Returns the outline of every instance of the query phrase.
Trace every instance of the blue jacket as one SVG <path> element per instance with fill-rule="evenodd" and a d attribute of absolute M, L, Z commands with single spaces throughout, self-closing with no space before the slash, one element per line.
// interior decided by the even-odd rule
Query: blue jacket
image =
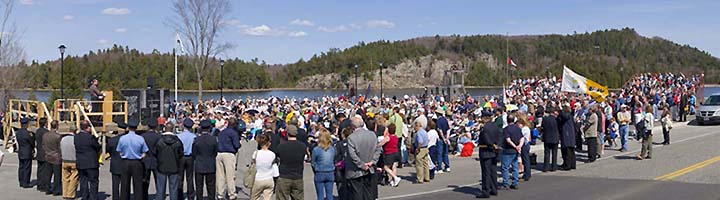
<path fill-rule="evenodd" d="M 223 153 L 236 153 L 239 148 L 240 148 L 239 135 L 234 128 L 227 128 L 219 132 L 217 139 L 218 139 L 218 152 Z"/>
<path fill-rule="evenodd" d="M 332 146 L 326 150 L 323 150 L 321 147 L 317 146 L 313 148 L 312 153 L 312 163 L 311 163 L 314 171 L 317 172 L 334 172 L 335 168 L 334 162 L 334 158 L 336 154 L 336 150 Z"/>

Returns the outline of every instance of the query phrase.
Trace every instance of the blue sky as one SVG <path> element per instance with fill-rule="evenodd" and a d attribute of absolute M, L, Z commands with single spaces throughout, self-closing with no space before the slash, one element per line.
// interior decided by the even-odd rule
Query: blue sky
<path fill-rule="evenodd" d="M 361 41 L 390 40 L 401 40 L 423 36 L 445 35 L 504 34 L 508 32 L 512 35 L 585 32 L 590 32 L 601 29 L 633 27 L 641 34 L 648 37 L 659 36 L 681 44 L 688 44 L 710 53 L 716 57 L 720 56 L 720 1 L 648 1 L 623 1 L 615 0 L 601 1 L 579 0 L 551 1 L 510 1 L 452 0 L 435 1 L 419 0 L 398 0 L 394 1 L 370 0 L 357 1 L 297 0 L 231 0 L 233 9 L 226 22 L 229 26 L 221 35 L 221 39 L 236 44 L 235 48 L 225 53 L 222 57 L 256 58 L 272 63 L 286 63 L 309 57 L 332 48 L 347 48 Z M 166 21 L 176 15 L 171 11 L 172 0 L 18 0 L 12 19 L 19 28 L 27 55 L 26 59 L 44 61 L 59 58 L 57 46 L 62 43 L 68 45 L 68 54 L 79 55 L 116 44 L 125 45 L 147 52 L 157 49 L 163 52 L 171 51 L 174 44 L 174 30 L 166 25 Z"/>

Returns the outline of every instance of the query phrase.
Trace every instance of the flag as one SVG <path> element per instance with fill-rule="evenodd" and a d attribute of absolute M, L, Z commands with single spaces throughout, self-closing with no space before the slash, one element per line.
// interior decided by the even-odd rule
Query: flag
<path fill-rule="evenodd" d="M 180 46 L 181 50 L 181 54 L 182 52 L 184 55 L 185 51 L 184 46 L 182 42 L 182 40 L 179 34 L 177 32 L 176 35 L 176 44 Z"/>
<path fill-rule="evenodd" d="M 603 102 L 608 94 L 608 88 L 596 82 L 586 78 L 576 73 L 568 68 L 569 67 L 564 66 L 563 73 L 561 91 L 565 92 L 580 93 L 584 93 L 589 95 L 599 102 Z"/>
<path fill-rule="evenodd" d="M 512 59 L 508 57 L 508 59 L 507 64 L 517 67 L 517 66 Z"/>

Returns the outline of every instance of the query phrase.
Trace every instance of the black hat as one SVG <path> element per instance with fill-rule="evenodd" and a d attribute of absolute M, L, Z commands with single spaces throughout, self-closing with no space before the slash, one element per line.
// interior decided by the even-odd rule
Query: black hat
<path fill-rule="evenodd" d="M 493 115 L 493 113 L 492 112 L 484 111 L 485 110 L 481 111 L 481 117 L 492 117 Z"/>
<path fill-rule="evenodd" d="M 202 120 L 200 123 L 200 127 L 203 129 L 208 129 L 212 127 L 212 124 L 210 120 Z"/>
<path fill-rule="evenodd" d="M 187 118 L 182 122 L 184 123 L 182 123 L 184 127 L 188 128 L 192 128 L 194 124 L 193 120 L 188 118 Z"/>
<path fill-rule="evenodd" d="M 118 128 L 121 129 L 127 129 L 127 124 L 124 122 L 118 122 L 117 125 Z"/>
<path fill-rule="evenodd" d="M 150 128 L 156 128 L 158 125 L 157 120 L 152 119 L 148 119 L 146 123 L 146 125 Z"/>
<path fill-rule="evenodd" d="M 23 124 L 28 124 L 30 120 L 28 119 L 30 118 L 26 118 L 24 117 L 20 119 L 20 123 Z"/>
<path fill-rule="evenodd" d="M 130 128 L 137 128 L 139 126 L 139 122 L 138 119 L 134 118 L 133 118 L 129 120 L 127 124 L 127 127 Z"/>

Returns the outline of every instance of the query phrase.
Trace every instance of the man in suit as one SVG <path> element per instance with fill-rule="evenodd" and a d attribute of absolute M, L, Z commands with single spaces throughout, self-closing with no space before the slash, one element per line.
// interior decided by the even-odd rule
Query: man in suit
<path fill-rule="evenodd" d="M 135 200 L 141 200 L 145 199 L 143 184 L 145 169 L 141 160 L 148 151 L 148 148 L 143 137 L 136 134 L 136 131 L 139 124 L 138 119 L 131 119 L 128 123 L 128 133 L 124 135 L 119 139 L 116 151 L 120 153 L 124 163 L 124 166 L 121 175 L 121 194 L 120 198 L 124 200 L 130 200 L 130 193 L 131 179 L 132 181 L 132 186 Z"/>
<path fill-rule="evenodd" d="M 546 111 L 550 114 L 544 117 L 543 117 L 541 126 L 542 130 L 542 138 L 544 145 L 544 167 L 543 171 L 555 171 L 557 168 L 557 154 L 559 139 L 559 133 L 557 116 L 558 114 L 554 107 L 549 107 Z"/>
<path fill-rule="evenodd" d="M 680 105 L 678 109 L 679 111 L 679 121 L 681 122 L 685 122 L 687 119 L 688 110 L 686 110 L 686 108 L 688 105 L 688 95 L 686 89 L 682 89 L 682 94 L 680 98 Z"/>
<path fill-rule="evenodd" d="M 61 172 L 61 155 L 60 144 L 62 136 L 58 133 L 58 121 L 56 120 L 50 124 L 51 129 L 48 133 L 44 134 L 42 139 L 45 152 L 45 157 L 47 162 L 50 166 L 52 172 L 47 176 L 49 181 L 51 175 L 53 179 L 51 186 L 46 194 L 51 195 L 57 196 L 62 195 Z"/>
<path fill-rule="evenodd" d="M 106 145 L 106 150 L 110 155 L 111 162 L 110 163 L 110 168 L 109 170 L 112 176 L 112 196 L 111 194 L 112 200 L 120 200 L 120 192 L 121 188 L 120 187 L 122 168 L 124 167 L 124 163 L 118 151 L 116 151 L 119 141 L 120 137 L 125 134 L 125 130 L 128 126 L 123 122 L 117 123 L 118 129 L 117 134 L 113 137 L 109 139 Z"/>
<path fill-rule="evenodd" d="M 28 117 L 20 119 L 21 127 L 20 129 L 16 131 L 16 137 L 18 149 L 18 156 L 19 162 L 18 175 L 19 183 L 20 187 L 25 188 L 31 188 L 32 186 L 30 180 L 32 169 L 32 161 L 35 148 L 35 140 L 33 135 L 27 130 L 29 121 Z"/>
<path fill-rule="evenodd" d="M 150 176 L 152 172 L 152 174 L 157 186 L 157 172 L 155 171 L 157 167 L 156 149 L 156 145 L 160 139 L 161 135 L 155 131 L 158 125 L 158 121 L 154 119 L 150 119 L 146 122 L 149 129 L 141 135 L 144 139 L 146 144 L 149 149 L 148 153 L 143 157 L 142 161 L 144 165 L 145 171 L 144 169 L 143 189 L 142 193 L 144 196 L 148 196 L 148 191 L 150 183 Z"/>
<path fill-rule="evenodd" d="M 492 121 L 493 112 L 482 111 L 481 116 L 481 120 L 484 124 L 479 136 L 478 143 L 482 180 L 481 193 L 475 196 L 478 198 L 488 198 L 492 195 L 497 195 L 497 170 L 496 163 L 497 151 L 499 148 L 498 138 L 500 138 L 502 133 Z"/>
<path fill-rule="evenodd" d="M 80 124 L 80 131 L 74 138 L 74 142 L 76 150 L 76 163 L 79 174 L 80 184 L 80 197 L 84 200 L 94 200 L 98 199 L 99 169 L 99 154 L 101 147 L 97 140 L 97 138 L 90 133 L 91 129 L 90 125 L 88 121 L 82 121 Z"/>
<path fill-rule="evenodd" d="M 588 162 L 590 163 L 594 162 L 597 158 L 598 150 L 598 133 L 597 129 L 599 121 L 597 113 L 597 109 L 596 105 L 590 105 L 590 114 L 584 127 L 584 137 L 587 143 L 588 149 Z"/>
<path fill-rule="evenodd" d="M 348 179 L 351 199 L 364 200 L 376 199 L 375 195 L 371 192 L 375 190 L 371 187 L 377 187 L 377 184 L 373 184 L 374 172 L 374 165 L 379 159 L 382 149 L 377 147 L 377 136 L 372 132 L 363 128 L 364 123 L 362 119 L 358 117 L 354 117 L 350 119 L 355 130 L 347 139 L 348 146 L 346 161 L 346 178 Z"/>
<path fill-rule="evenodd" d="M 35 132 L 36 144 L 35 147 L 37 148 L 36 153 L 37 153 L 36 158 L 38 166 L 38 171 L 36 175 L 36 178 L 38 182 L 37 187 L 37 191 L 48 193 L 50 186 L 50 180 L 52 172 L 51 166 L 46 161 L 45 155 L 45 151 L 43 147 L 43 136 L 50 131 L 46 128 L 47 124 L 47 119 L 42 117 L 39 121 L 40 126 Z"/>
<path fill-rule="evenodd" d="M 218 144 L 216 138 L 210 134 L 212 127 L 210 120 L 204 120 L 200 122 L 200 124 L 202 130 L 200 135 L 194 141 L 192 145 L 193 149 L 192 155 L 194 164 L 196 192 L 197 192 L 196 199 L 199 200 L 203 200 L 203 186 L 206 186 L 206 190 L 208 191 L 208 197 L 214 200 L 216 192 L 215 186 L 216 158 L 218 151 Z"/>
<path fill-rule="evenodd" d="M 572 110 L 571 109 L 569 104 L 563 108 L 563 111 L 559 118 L 560 132 L 561 151 L 563 159 L 563 163 L 561 166 L 561 170 L 570 170 L 576 168 L 575 163 L 575 143 L 576 141 L 575 136 L 576 136 Z"/>

